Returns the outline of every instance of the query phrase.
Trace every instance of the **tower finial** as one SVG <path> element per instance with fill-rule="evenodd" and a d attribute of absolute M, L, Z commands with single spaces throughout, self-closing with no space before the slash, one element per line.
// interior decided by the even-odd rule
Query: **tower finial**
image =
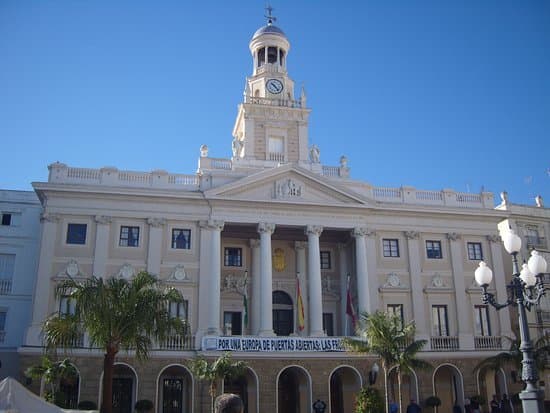
<path fill-rule="evenodd" d="M 276 22 L 277 18 L 272 15 L 273 8 L 268 2 L 266 8 L 267 13 L 268 14 L 263 17 L 267 18 L 267 25 L 272 25 L 275 20 Z"/>

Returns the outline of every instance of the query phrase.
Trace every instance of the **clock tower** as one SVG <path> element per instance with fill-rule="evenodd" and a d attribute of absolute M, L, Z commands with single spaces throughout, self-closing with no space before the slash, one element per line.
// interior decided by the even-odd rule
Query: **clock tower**
<path fill-rule="evenodd" d="M 308 155 L 308 123 L 309 111 L 306 107 L 306 96 L 302 87 L 299 99 L 295 98 L 294 82 L 287 74 L 287 56 L 290 49 L 290 43 L 282 30 L 273 24 L 276 19 L 272 15 L 272 8 L 268 6 L 267 24 L 256 31 L 251 40 L 249 46 L 253 59 L 252 75 L 245 80 L 244 101 L 240 104 L 233 132 L 233 169 L 248 168 L 269 168 L 285 163 L 295 163 L 312 170 Z"/>

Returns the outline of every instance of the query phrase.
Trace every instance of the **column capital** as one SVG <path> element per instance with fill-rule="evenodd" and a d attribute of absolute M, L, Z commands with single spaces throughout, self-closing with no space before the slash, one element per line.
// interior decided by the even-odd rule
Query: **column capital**
<path fill-rule="evenodd" d="M 108 225 L 109 224 L 112 222 L 112 218 L 111 216 L 101 215 L 96 215 L 94 218 L 95 222 L 98 224 Z"/>
<path fill-rule="evenodd" d="M 458 233 L 454 232 L 451 232 L 446 234 L 448 240 L 452 241 L 456 241 L 461 239 L 462 237 L 462 235 Z"/>
<path fill-rule="evenodd" d="M 200 228 L 210 230 L 219 230 L 219 231 L 223 230 L 225 222 L 221 220 L 210 220 L 206 221 L 202 221 L 199 223 L 200 227 Z"/>
<path fill-rule="evenodd" d="M 158 228 L 164 226 L 166 223 L 166 219 L 164 218 L 152 217 L 148 217 L 147 220 L 147 225 L 148 223 L 151 227 Z"/>
<path fill-rule="evenodd" d="M 50 213 L 46 212 L 42 212 L 40 216 L 40 221 L 43 222 L 50 222 L 54 223 L 59 222 L 60 218 L 60 215 L 58 214 Z"/>
<path fill-rule="evenodd" d="M 407 239 L 411 240 L 418 239 L 419 237 L 419 232 L 417 231 L 404 231 L 404 234 Z"/>
<path fill-rule="evenodd" d="M 308 225 L 305 230 L 305 234 L 308 235 L 314 235 L 319 237 L 321 234 L 323 230 L 323 226 L 317 225 Z"/>
<path fill-rule="evenodd" d="M 499 235 L 495 235 L 493 234 L 491 235 L 487 235 L 486 238 L 489 243 L 497 243 L 501 241 L 501 237 Z"/>
<path fill-rule="evenodd" d="M 366 227 L 356 227 L 352 229 L 351 234 L 354 238 L 361 237 L 371 237 L 376 235 L 376 231 L 372 229 L 370 229 Z"/>
<path fill-rule="evenodd" d="M 258 239 L 249 239 L 249 246 L 252 248 L 259 248 L 260 246 L 260 240 Z"/>
<path fill-rule="evenodd" d="M 257 231 L 260 233 L 268 233 L 270 236 L 275 231 L 276 225 L 272 223 L 261 222 L 258 224 Z"/>
<path fill-rule="evenodd" d="M 294 246 L 295 249 L 297 250 L 301 250 L 307 248 L 307 242 L 303 241 L 295 241 Z"/>

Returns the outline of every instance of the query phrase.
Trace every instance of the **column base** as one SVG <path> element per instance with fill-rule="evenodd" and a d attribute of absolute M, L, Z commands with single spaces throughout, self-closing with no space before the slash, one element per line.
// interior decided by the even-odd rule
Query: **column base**
<path fill-rule="evenodd" d="M 322 330 L 318 331 L 311 331 L 309 335 L 309 336 L 314 337 L 326 337 L 326 332 Z"/>
<path fill-rule="evenodd" d="M 271 337 L 277 336 L 276 335 L 273 330 L 263 330 L 258 332 L 258 336 Z"/>
<path fill-rule="evenodd" d="M 218 336 L 221 335 L 220 330 L 219 328 L 208 328 L 206 332 L 206 335 Z"/>
<path fill-rule="evenodd" d="M 541 413 L 545 412 L 544 407 L 544 392 L 539 389 L 535 390 L 524 390 L 519 393 L 519 397 L 522 402 L 523 411 L 527 413 Z"/>

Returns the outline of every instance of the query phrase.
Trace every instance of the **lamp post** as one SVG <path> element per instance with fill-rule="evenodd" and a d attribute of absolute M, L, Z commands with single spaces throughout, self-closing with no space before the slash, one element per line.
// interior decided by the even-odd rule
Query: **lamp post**
<path fill-rule="evenodd" d="M 370 371 L 369 370 L 369 375 L 368 380 L 369 378 L 369 383 L 372 387 L 376 382 L 379 371 L 379 365 L 375 362 Z"/>
<path fill-rule="evenodd" d="M 482 260 L 475 272 L 475 279 L 482 289 L 482 299 L 484 304 L 489 304 L 499 310 L 508 306 L 517 306 L 519 315 L 519 323 L 521 343 L 519 348 L 522 353 L 522 379 L 526 384 L 526 388 L 518 395 L 522 402 L 523 411 L 531 413 L 544 413 L 543 400 L 544 396 L 537 383 L 539 379 L 533 355 L 534 347 L 530 337 L 527 320 L 526 311 L 530 311 L 533 305 L 537 305 L 545 292 L 543 274 L 546 270 L 547 264 L 543 257 L 534 249 L 527 264 L 524 263 L 520 271 L 517 256 L 521 248 L 521 238 L 511 230 L 502 235 L 503 244 L 507 252 L 512 256 L 513 266 L 513 272 L 512 281 L 506 287 L 508 297 L 505 303 L 498 303 L 494 295 L 487 291 L 488 287 L 492 280 L 493 276 L 492 270 Z"/>

